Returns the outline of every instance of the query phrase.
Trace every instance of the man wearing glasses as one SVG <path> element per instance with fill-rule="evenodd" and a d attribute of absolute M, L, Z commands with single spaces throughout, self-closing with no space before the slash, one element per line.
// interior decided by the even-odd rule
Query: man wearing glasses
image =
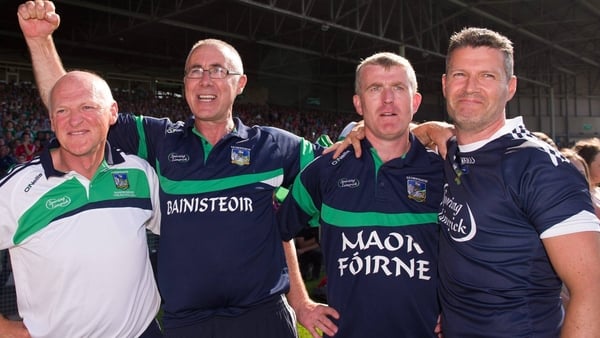
<path fill-rule="evenodd" d="M 164 301 L 163 330 L 167 337 L 296 337 L 295 318 L 286 301 L 285 293 L 301 322 L 317 338 L 316 327 L 331 336 L 337 328 L 327 316 L 338 317 L 337 311 L 309 300 L 304 288 L 291 242 L 283 242 L 276 226 L 273 193 L 280 186 L 289 186 L 302 168 L 323 150 L 292 133 L 269 127 L 248 127 L 232 115 L 233 103 L 237 95 L 241 94 L 247 82 L 240 56 L 232 46 L 220 40 L 209 39 L 200 41 L 193 46 L 186 60 L 184 76 L 185 96 L 193 116 L 185 122 L 121 114 L 109 134 L 109 142 L 127 152 L 134 153 L 148 160 L 157 172 L 160 184 L 160 200 L 162 219 L 158 263 L 159 288 Z M 51 37 L 60 20 L 51 1 L 27 1 L 18 10 L 19 22 L 31 52 L 34 69 L 43 102 L 48 103 L 48 91 L 64 71 Z"/>

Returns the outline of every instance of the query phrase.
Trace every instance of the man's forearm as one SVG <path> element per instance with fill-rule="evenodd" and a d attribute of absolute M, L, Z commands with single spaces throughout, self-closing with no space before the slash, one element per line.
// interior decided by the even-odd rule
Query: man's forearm
<path fill-rule="evenodd" d="M 66 73 L 56 49 L 51 35 L 46 38 L 26 39 L 26 41 L 30 51 L 35 78 L 42 102 L 48 107 L 49 105 L 49 97 L 50 91 L 59 78 Z"/>
<path fill-rule="evenodd" d="M 288 301 L 294 309 L 310 299 L 300 272 L 295 247 L 292 239 L 291 241 L 283 242 L 284 250 L 288 267 L 288 271 L 290 280 L 290 290 L 287 295 Z"/>
<path fill-rule="evenodd" d="M 598 292 L 595 290 L 591 290 L 583 295 L 573 295 L 572 293 L 566 313 L 565 320 L 561 333 L 561 338 L 568 338 L 575 337 L 579 338 L 588 337 L 596 337 L 600 331 L 600 321 L 598 321 L 598 316 L 600 316 L 598 309 L 600 302 L 600 297 L 597 296 Z"/>

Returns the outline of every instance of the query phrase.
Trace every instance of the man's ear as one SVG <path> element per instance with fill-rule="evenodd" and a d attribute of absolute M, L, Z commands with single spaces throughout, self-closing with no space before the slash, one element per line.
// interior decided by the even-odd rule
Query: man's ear
<path fill-rule="evenodd" d="M 353 104 L 357 113 L 361 116 L 363 116 L 363 113 L 361 101 L 359 96 L 355 94 L 353 97 Z"/>
<path fill-rule="evenodd" d="M 508 100 L 511 100 L 516 92 L 517 88 L 517 77 L 513 75 L 509 80 L 509 85 L 508 83 L 509 90 L 508 88 L 509 92 Z"/>
<path fill-rule="evenodd" d="M 118 105 L 116 101 L 115 102 L 114 100 L 109 109 L 110 119 L 109 118 L 110 124 L 111 125 L 112 125 L 116 123 L 118 116 Z"/>
<path fill-rule="evenodd" d="M 445 91 L 446 85 L 446 74 L 443 74 L 441 79 L 442 83 L 442 93 L 445 98 L 446 96 L 446 89 Z"/>
<path fill-rule="evenodd" d="M 413 113 L 412 115 L 414 116 L 414 115 L 418 110 L 422 101 L 422 96 L 420 93 L 416 92 L 413 97 L 412 103 Z"/>
<path fill-rule="evenodd" d="M 247 83 L 247 77 L 244 73 L 243 75 L 241 75 L 238 81 L 237 90 L 237 95 L 238 95 L 242 94 L 245 87 Z"/>

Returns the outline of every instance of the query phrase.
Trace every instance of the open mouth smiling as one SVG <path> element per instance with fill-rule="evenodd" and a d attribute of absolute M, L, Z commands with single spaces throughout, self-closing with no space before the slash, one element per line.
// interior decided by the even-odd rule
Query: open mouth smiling
<path fill-rule="evenodd" d="M 208 102 L 213 100 L 216 99 L 216 95 L 197 95 L 197 99 L 201 101 L 206 101 Z"/>

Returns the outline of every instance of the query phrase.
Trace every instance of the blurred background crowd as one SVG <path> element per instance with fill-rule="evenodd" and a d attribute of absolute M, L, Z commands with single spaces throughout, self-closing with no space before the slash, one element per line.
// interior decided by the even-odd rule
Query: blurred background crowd
<path fill-rule="evenodd" d="M 5 175 L 8 169 L 18 163 L 22 163 L 30 160 L 42 150 L 53 136 L 47 112 L 39 97 L 37 89 L 34 85 L 28 82 L 12 83 L 0 83 L 0 176 Z M 239 104 L 234 107 L 233 115 L 240 117 L 245 124 L 252 125 L 256 124 L 279 127 L 314 142 L 320 135 L 327 135 L 334 141 L 345 125 L 351 121 L 358 119 L 358 115 L 337 113 L 317 110 L 301 111 L 292 107 L 248 104 Z M 174 120 L 186 120 L 189 116 L 189 110 L 184 98 L 173 96 L 163 96 L 159 98 L 150 91 L 138 90 L 134 92 L 125 92 L 114 89 L 113 94 L 121 113 L 130 113 L 147 116 L 168 117 Z"/>

